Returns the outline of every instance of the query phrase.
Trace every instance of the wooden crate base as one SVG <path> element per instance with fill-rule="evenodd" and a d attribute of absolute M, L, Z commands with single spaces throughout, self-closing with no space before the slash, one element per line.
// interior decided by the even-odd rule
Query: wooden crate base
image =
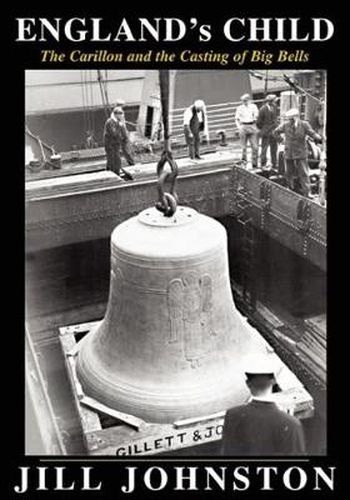
<path fill-rule="evenodd" d="M 172 424 L 161 424 L 149 423 L 137 417 L 111 409 L 84 394 L 76 373 L 76 360 L 79 349 L 79 340 L 99 323 L 95 321 L 60 328 L 60 341 L 66 363 L 67 370 L 82 428 L 87 454 L 92 455 L 137 456 L 152 455 L 220 440 L 222 434 L 225 412 L 221 412 L 216 414 L 179 421 Z M 307 418 L 313 415 L 313 400 L 303 386 L 290 384 L 292 386 L 273 395 L 280 408 L 301 418 Z M 291 380 L 295 380 L 294 375 L 290 372 Z"/>

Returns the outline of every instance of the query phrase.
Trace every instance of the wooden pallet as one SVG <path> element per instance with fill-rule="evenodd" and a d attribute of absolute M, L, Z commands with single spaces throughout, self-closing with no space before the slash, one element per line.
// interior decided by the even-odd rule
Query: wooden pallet
<path fill-rule="evenodd" d="M 76 370 L 76 361 L 79 350 L 79 340 L 99 323 L 95 321 L 60 328 L 60 341 L 66 364 L 67 370 L 82 428 L 87 454 L 92 455 L 137 456 L 152 455 L 220 440 L 223 428 L 225 411 L 203 417 L 194 418 L 178 421 L 171 424 L 161 424 L 149 423 L 137 417 L 114 410 L 89 397 L 85 394 L 77 377 Z M 285 411 L 301 418 L 310 418 L 313 414 L 313 401 L 310 395 L 301 384 L 296 386 L 292 384 L 290 388 L 274 394 L 278 406 Z M 291 372 L 291 380 L 296 379 Z"/>

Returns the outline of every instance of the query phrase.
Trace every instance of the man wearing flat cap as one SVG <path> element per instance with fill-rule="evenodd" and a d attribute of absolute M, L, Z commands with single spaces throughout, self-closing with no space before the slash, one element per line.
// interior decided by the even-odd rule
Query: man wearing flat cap
<path fill-rule="evenodd" d="M 294 181 L 299 180 L 299 189 L 301 194 L 307 197 L 310 197 L 310 185 L 308 161 L 308 155 L 306 139 L 309 136 L 317 142 L 322 142 L 321 136 L 314 131 L 308 122 L 300 119 L 299 109 L 293 108 L 285 112 L 286 121 L 274 130 L 275 137 L 277 138 L 283 133 L 285 137 L 285 151 L 284 151 L 286 171 L 286 178 L 288 186 L 291 190 L 298 191 Z"/>
<path fill-rule="evenodd" d="M 202 132 L 208 141 L 209 136 L 208 129 L 208 123 L 205 102 L 199 99 L 194 101 L 194 103 L 185 110 L 183 117 L 183 122 L 185 138 L 189 149 L 189 157 L 192 159 L 201 159 L 199 150 L 200 142 L 200 133 Z"/>
<path fill-rule="evenodd" d="M 242 104 L 237 107 L 235 118 L 236 123 L 239 133 L 242 150 L 242 161 L 247 162 L 247 144 L 250 143 L 252 154 L 252 167 L 257 169 L 258 155 L 258 130 L 256 124 L 258 113 L 258 109 L 256 105 L 251 102 L 251 97 L 248 93 L 241 96 Z"/>
<path fill-rule="evenodd" d="M 104 131 L 104 143 L 107 160 L 107 169 L 112 171 L 119 175 L 121 167 L 121 151 L 126 159 L 126 160 L 129 165 L 134 165 L 135 162 L 130 150 L 130 144 L 128 132 L 125 125 L 124 114 L 122 107 L 116 106 L 105 124 Z"/>
<path fill-rule="evenodd" d="M 251 400 L 246 404 L 229 409 L 226 414 L 224 424 L 222 440 L 222 455 L 229 456 L 282 456 L 305 455 L 305 447 L 303 429 L 298 419 L 279 409 L 273 400 L 272 394 L 275 383 L 275 369 L 271 360 L 263 356 L 248 358 L 244 368 L 246 383 L 251 393 Z"/>
<path fill-rule="evenodd" d="M 116 100 L 115 107 L 119 107 L 124 108 L 125 104 L 125 100 L 120 98 L 119 98 Z"/>
<path fill-rule="evenodd" d="M 265 102 L 260 109 L 257 120 L 257 126 L 260 131 L 261 141 L 261 151 L 260 160 L 262 168 L 266 167 L 267 161 L 267 150 L 269 149 L 272 168 L 276 168 L 277 162 L 277 142 L 273 132 L 278 125 L 277 118 L 277 111 L 276 102 L 277 96 L 273 94 L 268 94 L 265 99 Z"/>

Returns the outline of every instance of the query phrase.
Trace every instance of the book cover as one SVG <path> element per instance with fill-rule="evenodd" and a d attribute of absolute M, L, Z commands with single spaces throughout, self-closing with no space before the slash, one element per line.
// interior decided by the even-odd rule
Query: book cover
<path fill-rule="evenodd" d="M 327 262 L 329 206 L 337 199 L 328 165 L 339 161 L 337 140 L 339 76 L 340 18 L 320 8 L 310 12 L 227 9 L 218 14 L 213 5 L 210 12 L 195 8 L 177 12 L 111 9 L 107 12 L 13 9 L 7 18 L 10 95 L 11 179 L 19 199 L 11 218 L 23 271 L 18 283 L 17 314 L 11 321 L 12 366 L 10 419 L 12 434 L 8 478 L 8 496 L 27 498 L 162 498 L 341 498 L 341 460 L 336 444 L 340 346 L 333 319 Z"/>

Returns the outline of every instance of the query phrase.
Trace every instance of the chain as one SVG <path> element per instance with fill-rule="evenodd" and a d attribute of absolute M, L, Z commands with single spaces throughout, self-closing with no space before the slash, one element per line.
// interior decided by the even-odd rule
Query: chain
<path fill-rule="evenodd" d="M 167 148 L 161 153 L 161 158 L 157 164 L 158 186 L 157 186 L 159 198 L 155 205 L 157 209 L 164 214 L 164 216 L 170 217 L 176 213 L 178 198 L 176 191 L 176 183 L 178 172 L 178 168 L 171 151 Z M 164 172 L 165 163 L 169 163 L 172 172 Z M 168 181 L 170 184 L 170 190 L 165 192 L 165 185 Z"/>
<path fill-rule="evenodd" d="M 176 193 L 176 183 L 178 172 L 178 167 L 173 156 L 170 145 L 169 122 L 169 70 L 159 70 L 160 96 L 162 111 L 162 117 L 164 133 L 164 148 L 157 166 L 158 186 L 157 184 L 158 194 L 158 200 L 156 203 L 155 207 L 164 214 L 164 216 L 170 217 L 175 214 L 177 207 L 178 197 Z M 164 169 L 166 162 L 170 165 L 171 172 L 165 172 Z M 165 191 L 165 184 L 170 182 L 170 187 L 169 191 Z"/>

